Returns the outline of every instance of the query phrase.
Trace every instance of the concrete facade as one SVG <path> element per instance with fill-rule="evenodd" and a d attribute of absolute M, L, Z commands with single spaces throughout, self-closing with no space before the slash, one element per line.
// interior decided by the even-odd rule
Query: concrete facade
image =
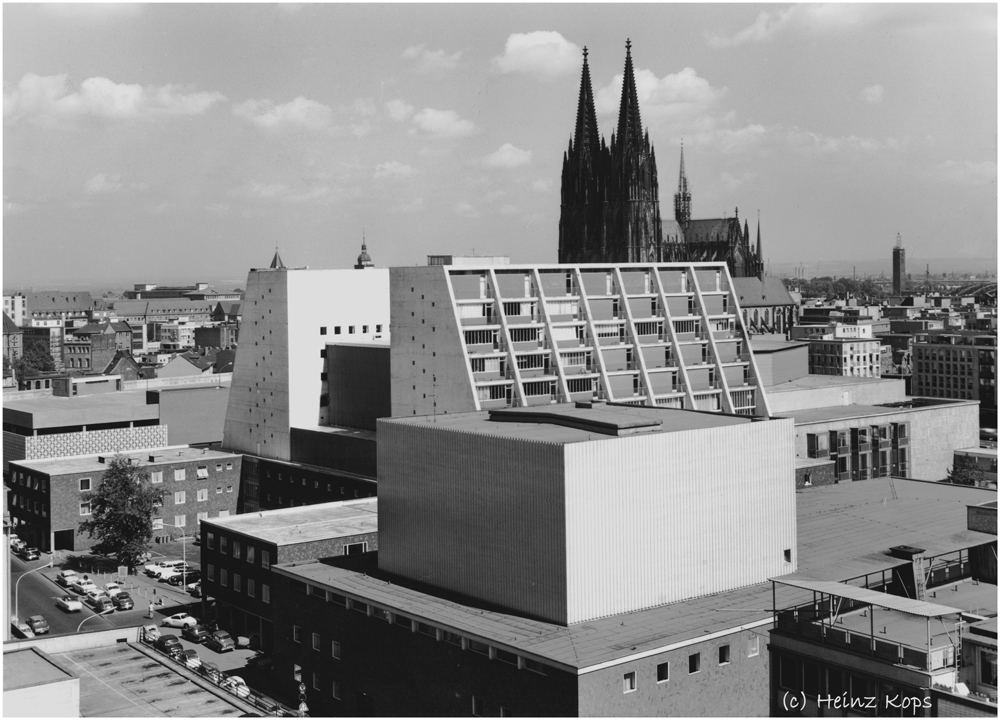
<path fill-rule="evenodd" d="M 809 372 L 813 374 L 879 378 L 881 374 L 880 342 L 876 340 L 867 340 L 851 338 L 823 337 L 809 339 Z"/>
<path fill-rule="evenodd" d="M 901 379 L 877 379 L 822 376 L 806 376 L 796 380 L 767 388 L 768 398 L 772 413 L 776 415 L 789 415 L 801 410 L 821 407 L 857 405 L 875 405 L 908 401 L 905 382 Z"/>

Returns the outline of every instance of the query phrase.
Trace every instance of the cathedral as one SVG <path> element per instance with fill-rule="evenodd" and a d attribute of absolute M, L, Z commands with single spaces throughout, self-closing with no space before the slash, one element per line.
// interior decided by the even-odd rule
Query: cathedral
<path fill-rule="evenodd" d="M 732 218 L 691 219 L 691 199 L 684 167 L 683 147 L 681 151 L 678 190 L 674 198 L 674 220 L 661 220 L 655 151 L 641 122 L 631 52 L 631 43 L 627 41 L 624 77 L 617 129 L 608 145 L 598 131 L 586 47 L 584 57 L 575 131 L 564 157 L 562 176 L 562 203 L 559 234 L 559 261 L 566 263 L 594 262 L 725 261 L 733 277 L 763 276 L 759 227 L 755 248 L 751 244 L 748 222 L 741 226 L 737 211 Z"/>
<path fill-rule="evenodd" d="M 725 262 L 741 296 L 741 304 L 746 310 L 763 301 L 761 309 L 750 314 L 746 322 L 752 332 L 785 332 L 792 320 L 794 303 L 778 278 L 765 278 L 759 221 L 754 245 L 751 241 L 749 223 L 740 221 L 738 209 L 731 218 L 691 219 L 691 203 L 681 147 L 678 188 L 674 198 L 674 219 L 661 220 L 655 151 L 641 123 L 630 44 L 628 40 L 617 129 L 608 144 L 598 130 L 586 47 L 584 53 L 575 130 L 564 155 L 561 192 L 561 213 L 559 227 L 559 263 L 685 262 Z"/>

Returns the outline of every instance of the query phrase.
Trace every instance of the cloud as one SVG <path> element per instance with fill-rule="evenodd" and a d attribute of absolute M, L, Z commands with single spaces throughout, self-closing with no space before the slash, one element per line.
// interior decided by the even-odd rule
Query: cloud
<path fill-rule="evenodd" d="M 881 85 L 877 84 L 866 88 L 861 91 L 860 96 L 870 104 L 876 104 L 880 103 L 884 95 L 884 89 Z"/>
<path fill-rule="evenodd" d="M 500 208 L 498 212 L 502 215 L 508 215 L 506 216 L 514 215 L 518 213 L 518 209 L 512 205 L 506 204 Z"/>
<path fill-rule="evenodd" d="M 455 214 L 461 217 L 476 218 L 480 216 L 480 214 L 476 208 L 467 202 L 459 202 L 454 207 Z"/>
<path fill-rule="evenodd" d="M 167 116 L 199 115 L 205 112 L 216 103 L 225 101 L 227 97 L 217 92 L 196 92 L 192 86 L 169 84 L 160 87 L 118 83 L 103 77 L 88 78 L 81 83 L 78 91 L 71 92 L 67 74 L 47 76 L 26 73 L 11 92 L 4 92 L 4 116 L 14 122 L 28 116 L 50 124 L 86 116 L 116 120 L 147 120 Z"/>
<path fill-rule="evenodd" d="M 258 127 L 270 131 L 278 132 L 289 129 L 300 129 L 319 131 L 332 127 L 334 119 L 333 110 L 322 103 L 300 96 L 287 103 L 276 105 L 269 99 L 250 99 L 233 107 L 233 114 L 249 121 Z"/>
<path fill-rule="evenodd" d="M 424 208 L 424 202 L 422 198 L 416 198 L 416 199 L 398 206 L 394 207 L 392 211 L 398 213 L 404 213 L 420 211 Z"/>
<path fill-rule="evenodd" d="M 99 194 L 112 193 L 124 190 L 137 190 L 142 191 L 148 189 L 148 184 L 144 183 L 129 183 L 123 182 L 121 174 L 113 174 L 109 175 L 101 173 L 96 175 L 86 182 L 84 186 L 85 192 L 92 194 Z"/>
<path fill-rule="evenodd" d="M 997 163 L 993 161 L 954 161 L 950 160 L 936 167 L 930 172 L 929 177 L 949 184 L 968 186 L 995 185 L 997 177 Z"/>
<path fill-rule="evenodd" d="M 560 33 L 551 31 L 535 31 L 535 32 L 511 34 L 506 41 L 504 53 L 494 58 L 492 62 L 495 71 L 503 74 L 515 72 L 533 74 L 544 80 L 551 80 L 562 75 L 579 71 L 582 65 L 581 49 L 575 44 L 566 40 Z"/>
<path fill-rule="evenodd" d="M 529 164 L 532 158 L 532 152 L 519 149 L 509 143 L 506 143 L 493 153 L 484 157 L 483 162 L 484 166 L 491 168 L 511 169 Z"/>
<path fill-rule="evenodd" d="M 724 185 L 730 189 L 734 189 L 755 178 L 757 174 L 753 173 L 745 172 L 737 176 L 724 171 L 721 175 L 721 179 Z"/>
<path fill-rule="evenodd" d="M 874 152 L 887 148 L 895 150 L 901 149 L 898 144 L 890 145 L 870 137 L 861 137 L 856 135 L 844 136 L 831 136 L 800 129 L 795 126 L 784 131 L 786 139 L 792 146 L 805 150 L 826 154 L 848 150 L 867 152 Z"/>
<path fill-rule="evenodd" d="M 411 177 L 418 172 L 410 166 L 394 160 L 377 165 L 375 170 L 374 179 L 402 179 Z"/>
<path fill-rule="evenodd" d="M 438 110 L 430 108 L 425 108 L 413 117 L 412 121 L 418 129 L 433 137 L 441 138 L 469 136 L 476 132 L 476 125 L 471 121 L 463 119 L 456 113 L 450 110 Z"/>
<path fill-rule="evenodd" d="M 697 115 L 705 112 L 717 103 L 726 93 L 726 88 L 715 88 L 704 78 L 700 77 L 693 68 L 687 67 L 681 71 L 658 78 L 652 71 L 645 69 L 635 69 L 636 91 L 643 117 L 646 122 L 663 119 L 675 119 Z M 614 76 L 609 84 L 595 92 L 595 108 L 602 114 L 617 114 L 620 104 L 623 80 L 623 75 Z"/>
<path fill-rule="evenodd" d="M 451 70 L 456 68 L 462 55 L 461 51 L 449 55 L 444 50 L 428 51 L 423 43 L 406 49 L 401 55 L 402 59 L 415 60 L 414 71 L 422 73 L 427 73 Z"/>
<path fill-rule="evenodd" d="M 401 99 L 395 99 L 385 103 L 386 109 L 392 119 L 402 122 L 410 118 L 414 111 L 414 107 Z"/>
<path fill-rule="evenodd" d="M 532 189 L 538 192 L 545 192 L 549 191 L 552 186 L 552 181 L 545 179 L 537 179 L 532 184 Z"/>
<path fill-rule="evenodd" d="M 333 189 L 328 186 L 323 185 L 300 191 L 296 191 L 282 183 L 251 183 L 235 188 L 229 192 L 229 197 L 254 200 L 282 201 L 292 203 L 304 203 L 314 201 L 326 201 L 331 200 L 334 193 Z"/>
<path fill-rule="evenodd" d="M 892 10 L 871 5 L 843 4 L 833 3 L 797 5 L 777 12 L 765 11 L 760 13 L 752 24 L 731 35 L 719 33 L 706 33 L 706 39 L 709 45 L 714 48 L 733 47 L 749 43 L 758 43 L 768 41 L 777 34 L 788 28 L 798 29 L 817 34 L 840 31 L 871 23 L 881 15 Z"/>

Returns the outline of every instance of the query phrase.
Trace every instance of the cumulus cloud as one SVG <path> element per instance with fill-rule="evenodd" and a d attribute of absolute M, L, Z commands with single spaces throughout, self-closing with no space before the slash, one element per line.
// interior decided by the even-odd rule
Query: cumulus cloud
<path fill-rule="evenodd" d="M 375 179 L 403 179 L 414 176 L 417 171 L 412 167 L 398 161 L 393 160 L 377 165 L 374 174 Z"/>
<path fill-rule="evenodd" d="M 880 15 L 892 10 L 871 5 L 865 5 L 832 3 L 798 5 L 779 11 L 765 11 L 760 13 L 752 24 L 732 34 L 716 33 L 706 33 L 706 39 L 709 45 L 715 48 L 732 47 L 750 43 L 758 43 L 768 41 L 777 34 L 787 29 L 799 29 L 814 33 L 836 32 L 870 23 Z"/>
<path fill-rule="evenodd" d="M 146 190 L 149 186 L 145 183 L 135 183 L 125 182 L 120 174 L 111 174 L 99 173 L 87 181 L 84 186 L 85 193 L 94 194 L 100 194 L 111 193 L 126 190 Z"/>
<path fill-rule="evenodd" d="M 635 69 L 636 91 L 644 121 L 692 116 L 707 111 L 726 93 L 725 88 L 715 88 L 704 78 L 700 77 L 694 69 L 687 67 L 680 71 L 659 78 L 649 69 Z M 602 114 L 617 114 L 620 104 L 623 80 L 622 74 L 613 77 L 609 85 L 597 90 L 595 94 L 595 108 Z"/>
<path fill-rule="evenodd" d="M 481 216 L 476 208 L 467 202 L 459 202 L 454 207 L 455 214 L 461 217 L 474 218 Z"/>
<path fill-rule="evenodd" d="M 511 34 L 507 39 L 503 54 L 493 58 L 493 68 L 498 73 L 526 73 L 535 75 L 544 80 L 550 80 L 569 73 L 578 72 L 582 65 L 581 48 L 563 37 L 560 33 L 552 31 L 535 31 L 535 32 Z"/>
<path fill-rule="evenodd" d="M 510 169 L 526 165 L 530 163 L 532 158 L 532 152 L 529 150 L 521 150 L 509 143 L 505 143 L 496 151 L 484 157 L 483 162 L 484 166 L 491 168 Z"/>
<path fill-rule="evenodd" d="M 929 177 L 951 184 L 973 186 L 996 184 L 997 174 L 997 163 L 993 161 L 954 161 L 950 160 L 938 166 L 932 170 Z"/>
<path fill-rule="evenodd" d="M 77 91 L 72 92 L 67 74 L 47 76 L 26 74 L 10 92 L 4 91 L 4 116 L 13 122 L 29 116 L 51 124 L 86 116 L 116 120 L 147 120 L 167 116 L 197 115 L 205 112 L 216 103 L 226 101 L 225 96 L 217 92 L 197 92 L 190 86 L 168 84 L 160 87 L 121 83 L 102 77 L 94 77 L 84 80 Z"/>
<path fill-rule="evenodd" d="M 884 95 L 884 88 L 879 84 L 878 84 L 864 88 L 861 92 L 861 97 L 869 103 L 872 104 L 876 104 L 880 103 Z"/>
<path fill-rule="evenodd" d="M 300 190 L 296 190 L 283 183 L 258 183 L 254 182 L 230 190 L 229 197 L 252 200 L 282 201 L 292 203 L 304 203 L 314 201 L 326 201 L 331 199 L 334 193 L 333 189 L 325 185 Z"/>
<path fill-rule="evenodd" d="M 288 129 L 302 129 L 314 131 L 324 130 L 333 126 L 334 118 L 333 109 L 321 103 L 300 96 L 289 102 L 276 105 L 269 99 L 250 99 L 233 107 L 233 114 L 247 120 L 258 127 L 270 131 L 280 131 Z"/>
<path fill-rule="evenodd" d="M 788 142 L 793 146 L 803 150 L 812 151 L 825 154 L 848 150 L 867 152 L 875 152 L 885 148 L 898 149 L 874 138 L 854 135 L 846 136 L 832 136 L 792 127 L 785 131 L 785 136 Z"/>
<path fill-rule="evenodd" d="M 462 54 L 461 50 L 450 55 L 443 50 L 429 51 L 423 43 L 406 49 L 401 55 L 402 59 L 414 61 L 413 69 L 418 72 L 427 73 L 456 69 Z"/>
<path fill-rule="evenodd" d="M 476 132 L 476 126 L 472 121 L 461 118 L 456 112 L 449 110 L 438 110 L 430 108 L 424 108 L 413 117 L 412 121 L 415 127 L 427 135 L 439 138 L 460 137 L 469 136 Z"/>
<path fill-rule="evenodd" d="M 395 99 L 385 103 L 386 110 L 391 118 L 401 122 L 410 118 L 414 112 L 414 107 L 401 99 Z"/>

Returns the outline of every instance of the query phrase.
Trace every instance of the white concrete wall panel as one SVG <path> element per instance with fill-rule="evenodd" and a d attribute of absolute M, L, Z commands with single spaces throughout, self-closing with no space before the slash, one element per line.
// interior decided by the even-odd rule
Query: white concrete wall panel
<path fill-rule="evenodd" d="M 824 388 L 807 388 L 788 390 L 773 387 L 767 388 L 767 397 L 772 414 L 779 415 L 805 409 L 852 404 L 871 405 L 906 401 L 907 397 L 905 391 L 905 381 L 901 379 L 872 379 L 871 382 L 840 384 Z M 845 403 L 845 393 L 848 399 Z"/>
<path fill-rule="evenodd" d="M 796 569 L 795 487 L 788 480 L 794 473 L 794 424 L 788 419 L 742 425 L 566 445 L 568 622 L 579 622 L 750 585 Z M 785 562 L 784 550 L 792 549 L 792 563 Z"/>
<path fill-rule="evenodd" d="M 382 569 L 473 597 L 484 598 L 526 614 L 566 622 L 566 545 L 562 446 L 555 444 L 486 436 L 464 432 L 436 430 L 432 425 L 414 425 L 382 419 L 378 422 L 379 484 L 379 564 Z"/>

